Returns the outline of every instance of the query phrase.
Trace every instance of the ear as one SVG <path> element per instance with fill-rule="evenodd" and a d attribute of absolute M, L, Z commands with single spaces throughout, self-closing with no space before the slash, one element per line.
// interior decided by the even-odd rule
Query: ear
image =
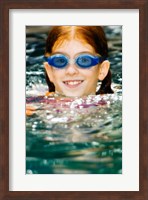
<path fill-rule="evenodd" d="M 47 74 L 51 82 L 53 82 L 53 74 L 52 67 L 47 63 L 49 62 L 44 62 L 44 66 Z"/>
<path fill-rule="evenodd" d="M 106 60 L 102 62 L 100 66 L 99 74 L 98 75 L 98 79 L 102 81 L 107 75 L 110 67 L 110 62 L 107 60 Z"/>

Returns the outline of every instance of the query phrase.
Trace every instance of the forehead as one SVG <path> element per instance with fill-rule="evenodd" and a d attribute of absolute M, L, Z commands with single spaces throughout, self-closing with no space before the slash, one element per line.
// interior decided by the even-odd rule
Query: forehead
<path fill-rule="evenodd" d="M 54 45 L 52 49 L 53 54 L 55 52 L 63 52 L 71 54 L 69 53 L 75 53 L 75 54 L 79 52 L 86 52 L 84 51 L 88 52 L 95 53 L 95 51 L 93 47 L 85 41 L 83 40 L 71 39 L 73 40 L 67 40 L 57 41 Z"/>

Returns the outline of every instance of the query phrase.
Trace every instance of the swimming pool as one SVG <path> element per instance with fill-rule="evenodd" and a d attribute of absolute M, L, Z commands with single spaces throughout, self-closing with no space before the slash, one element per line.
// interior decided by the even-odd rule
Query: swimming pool
<path fill-rule="evenodd" d="M 27 27 L 26 32 L 26 100 L 27 104 L 35 106 L 37 108 L 37 112 L 31 116 L 26 116 L 26 173 L 29 174 L 118 174 L 122 173 L 122 26 L 109 26 L 104 28 L 108 39 L 109 49 L 109 59 L 111 63 L 112 81 L 112 87 L 115 93 L 106 95 L 92 95 L 82 98 L 54 97 L 50 98 L 43 96 L 47 90 L 47 87 L 45 82 L 43 62 L 43 58 L 45 47 L 45 41 L 49 27 Z"/>

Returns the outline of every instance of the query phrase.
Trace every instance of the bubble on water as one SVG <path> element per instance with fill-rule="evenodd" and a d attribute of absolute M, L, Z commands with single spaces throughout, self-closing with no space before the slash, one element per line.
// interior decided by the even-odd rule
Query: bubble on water
<path fill-rule="evenodd" d="M 33 124 L 32 127 L 34 130 L 36 128 L 36 124 Z"/>
<path fill-rule="evenodd" d="M 99 142 L 93 141 L 92 144 L 94 146 L 99 146 Z"/>
<path fill-rule="evenodd" d="M 47 119 L 50 119 L 54 117 L 54 115 L 47 115 Z"/>

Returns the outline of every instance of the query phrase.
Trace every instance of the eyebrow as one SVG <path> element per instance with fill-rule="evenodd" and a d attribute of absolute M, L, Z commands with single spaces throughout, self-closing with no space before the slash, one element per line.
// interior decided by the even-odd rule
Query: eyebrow
<path fill-rule="evenodd" d="M 82 52 L 79 52 L 74 55 L 75 58 L 77 55 L 79 55 L 79 54 L 91 54 L 91 55 L 94 55 L 95 53 L 93 53 L 89 51 L 82 51 Z M 69 57 L 69 55 L 66 52 L 57 51 L 57 52 L 51 53 L 51 55 L 55 55 L 55 54 L 63 54 Z M 97 54 L 97 53 L 96 54 Z"/>

